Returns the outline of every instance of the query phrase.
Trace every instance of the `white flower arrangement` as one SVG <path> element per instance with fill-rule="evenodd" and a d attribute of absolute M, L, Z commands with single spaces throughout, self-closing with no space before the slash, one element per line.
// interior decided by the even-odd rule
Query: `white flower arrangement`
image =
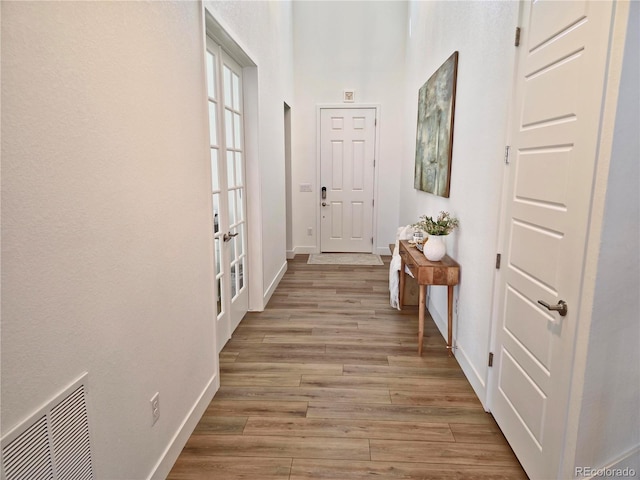
<path fill-rule="evenodd" d="M 442 236 L 450 234 L 453 230 L 459 226 L 459 221 L 456 217 L 452 217 L 448 212 L 441 211 L 439 215 L 435 220 L 431 217 L 426 215 L 422 215 L 419 221 L 411 225 L 416 229 L 424 231 L 426 234 Z"/>

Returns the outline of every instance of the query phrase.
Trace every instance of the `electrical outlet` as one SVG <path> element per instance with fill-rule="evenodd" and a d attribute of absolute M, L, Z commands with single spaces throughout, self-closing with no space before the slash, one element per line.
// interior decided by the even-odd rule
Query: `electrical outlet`
<path fill-rule="evenodd" d="M 308 236 L 312 236 L 313 235 L 313 231 L 312 227 L 308 227 L 307 230 L 307 234 Z"/>
<path fill-rule="evenodd" d="M 160 417 L 159 402 L 159 392 L 155 392 L 157 393 L 152 397 L 150 401 L 152 410 L 152 427 L 158 421 Z"/>

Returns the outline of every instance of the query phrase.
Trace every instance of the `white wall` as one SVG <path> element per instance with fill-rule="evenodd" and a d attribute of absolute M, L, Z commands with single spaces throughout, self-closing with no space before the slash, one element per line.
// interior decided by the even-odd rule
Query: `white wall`
<path fill-rule="evenodd" d="M 403 105 L 404 67 L 404 53 L 406 30 L 406 3 L 389 1 L 373 2 L 293 2 L 294 33 L 295 102 L 292 106 L 292 158 L 293 240 L 296 253 L 309 253 L 319 250 L 319 237 L 316 229 L 319 200 L 317 170 L 317 105 L 342 104 L 344 89 L 355 89 L 355 103 L 349 105 L 356 107 L 360 104 L 380 104 L 379 126 L 380 135 L 377 171 L 377 229 L 374 234 L 377 252 L 389 255 L 388 243 L 394 243 L 398 220 L 398 204 L 403 130 L 405 126 Z M 313 193 L 300 193 L 300 183 L 313 184 Z M 313 235 L 306 234 L 309 227 L 313 229 Z"/>
<path fill-rule="evenodd" d="M 213 316 L 212 231 L 203 62 L 203 36 L 199 3 L 187 2 L 2 2 L 2 398 L 2 432 L 3 436 L 84 371 L 88 371 L 88 402 L 96 478 L 129 479 L 149 477 L 195 407 L 195 419 L 213 394 L 217 378 Z M 161 418 L 152 428 L 150 399 L 157 390 L 160 394 Z"/>
<path fill-rule="evenodd" d="M 407 39 L 404 129 L 400 184 L 400 224 L 414 223 L 421 214 L 436 215 L 443 209 L 460 218 L 460 226 L 448 240 L 448 253 L 461 264 L 461 281 L 455 292 L 458 303 L 454 321 L 454 342 L 457 347 L 456 356 L 483 403 L 485 398 L 495 264 L 495 257 L 498 250 L 498 231 L 504 162 L 503 158 L 506 135 L 507 111 L 515 47 L 513 41 L 519 6 L 514 2 L 429 2 L 411 1 L 409 5 L 410 35 Z M 439 197 L 413 189 L 413 181 L 418 89 L 456 49 L 459 53 L 450 198 Z M 446 288 L 432 288 L 429 309 L 444 336 L 446 330 Z"/>
<path fill-rule="evenodd" d="M 640 196 L 638 188 L 640 176 L 640 140 L 638 136 L 640 129 L 640 69 L 638 51 L 640 43 L 640 3 L 631 2 L 628 27 L 617 106 L 600 246 L 588 346 L 575 466 L 600 468 L 615 465 L 621 468 L 628 466 L 640 473 L 640 349 L 640 323 L 637 316 L 640 311 Z"/>
<path fill-rule="evenodd" d="M 247 193 L 249 213 L 254 215 L 249 220 L 250 253 L 254 255 L 253 263 L 258 261 L 250 275 L 256 274 L 261 277 L 261 284 L 257 284 L 261 298 L 257 299 L 254 292 L 250 292 L 251 300 L 250 309 L 261 310 L 286 269 L 286 218 L 284 120 L 284 102 L 293 107 L 293 86 L 292 67 L 293 57 L 292 34 L 292 7 L 290 2 L 256 2 L 216 1 L 205 3 L 205 7 L 257 66 L 253 73 L 255 79 L 245 77 L 245 81 L 255 86 L 255 97 L 245 98 L 245 112 L 249 107 L 257 110 L 258 129 L 256 143 L 252 148 L 248 145 L 248 176 L 257 180 Z"/>

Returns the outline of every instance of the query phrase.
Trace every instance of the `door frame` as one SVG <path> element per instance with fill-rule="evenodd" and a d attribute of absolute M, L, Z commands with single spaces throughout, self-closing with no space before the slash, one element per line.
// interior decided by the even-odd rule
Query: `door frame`
<path fill-rule="evenodd" d="M 321 111 L 324 109 L 344 109 L 348 110 L 363 109 L 374 109 L 376 121 L 374 130 L 375 134 L 374 147 L 374 165 L 373 196 L 374 203 L 372 211 L 372 230 L 373 242 L 371 246 L 371 253 L 376 253 L 377 247 L 378 176 L 379 167 L 380 135 L 380 116 L 381 108 L 380 104 L 366 104 L 352 103 L 346 104 L 316 104 L 316 179 L 314 192 L 315 198 L 315 215 L 316 219 L 315 236 L 316 241 L 313 253 L 320 253 L 321 243 L 321 208 L 320 203 L 321 175 L 321 143 L 320 139 L 321 131 Z"/>
<path fill-rule="evenodd" d="M 204 20 L 203 44 L 206 51 L 206 35 L 212 37 L 226 52 L 233 59 L 242 67 L 244 105 L 243 105 L 245 164 L 247 233 L 252 232 L 247 239 L 247 247 L 248 261 L 246 281 L 249 289 L 249 311 L 262 311 L 266 303 L 263 293 L 263 270 L 262 259 L 263 255 L 261 237 L 261 222 L 262 214 L 260 192 L 259 144 L 258 127 L 259 122 L 258 79 L 257 64 L 253 61 L 254 55 L 244 45 L 240 45 L 229 32 L 230 31 L 204 3 L 202 7 Z M 203 78 L 207 77 L 203 70 Z"/>
<path fill-rule="evenodd" d="M 572 366 L 564 427 L 564 437 L 559 469 L 560 478 L 573 478 L 578 442 L 579 427 L 582 405 L 595 294 L 601 238 L 604 216 L 618 100 L 618 88 L 622 69 L 630 5 L 617 2 L 612 7 L 612 25 L 610 31 L 605 77 L 601 104 L 599 137 L 597 143 L 591 197 L 589 222 L 587 228 L 579 301 L 575 308 L 580 314 L 580 324 L 575 327 L 571 358 Z M 495 270 L 493 289 L 489 351 L 496 353 L 498 328 L 501 318 L 500 287 L 504 270 Z M 499 229 L 495 252 L 501 253 L 508 225 L 504 215 L 508 191 L 507 186 L 509 171 L 505 167 L 503 177 L 501 199 L 499 210 Z M 511 145 L 511 124 L 514 113 L 515 82 L 517 73 L 517 56 L 521 52 L 514 50 L 511 88 L 509 99 L 507 129 L 505 133 L 505 145 Z M 491 412 L 494 400 L 492 392 L 498 375 L 497 369 L 488 368 L 486 378 L 486 395 L 485 410 Z M 519 8 L 518 23 L 521 27 L 524 5 L 521 1 Z"/>

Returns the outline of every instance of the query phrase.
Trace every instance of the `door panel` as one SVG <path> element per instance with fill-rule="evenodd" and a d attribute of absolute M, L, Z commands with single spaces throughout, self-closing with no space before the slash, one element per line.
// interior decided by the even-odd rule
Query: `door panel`
<path fill-rule="evenodd" d="M 208 36 L 206 61 L 211 163 L 212 202 L 214 218 L 214 244 L 217 310 L 216 327 L 218 352 L 222 349 L 241 320 L 248 310 L 248 292 L 245 279 L 247 262 L 246 257 L 246 205 L 243 155 L 241 75 L 242 69 Z"/>
<path fill-rule="evenodd" d="M 503 223 L 505 232 L 504 257 L 507 261 L 499 278 L 501 312 L 497 330 L 491 410 L 528 475 L 535 479 L 558 478 L 564 435 L 579 301 L 602 98 L 611 12 L 611 2 L 557 2 L 539 1 L 522 3 L 522 40 L 518 56 L 513 110 L 515 121 L 510 135 L 513 157 L 509 166 Z M 564 317 L 538 304 L 539 299 L 553 306 L 563 299 L 568 305 L 568 313 Z"/>
<path fill-rule="evenodd" d="M 325 252 L 371 252 L 373 248 L 373 193 L 375 150 L 375 108 L 356 108 L 352 109 L 321 109 L 320 153 L 321 173 L 321 187 L 327 187 L 327 199 L 321 199 L 321 240 L 320 251 Z"/>

